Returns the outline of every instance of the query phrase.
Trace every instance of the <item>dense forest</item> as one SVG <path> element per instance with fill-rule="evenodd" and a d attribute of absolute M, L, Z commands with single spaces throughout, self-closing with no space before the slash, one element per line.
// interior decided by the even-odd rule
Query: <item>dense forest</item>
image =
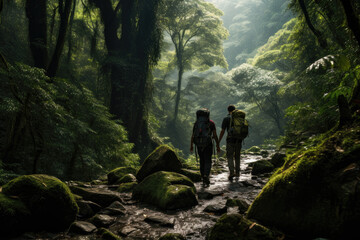
<path fill-rule="evenodd" d="M 242 149 L 258 146 L 262 149 L 284 151 L 289 154 L 308 149 L 324 141 L 324 136 L 341 131 L 343 135 L 352 134 L 358 127 L 360 116 L 360 1 L 354 0 L 135 0 L 0 0 L 0 186 L 17 177 L 29 174 L 46 174 L 64 180 L 92 181 L 119 167 L 140 168 L 149 154 L 158 147 L 165 144 L 171 147 L 184 165 L 195 165 L 195 156 L 190 154 L 189 146 L 197 109 L 207 107 L 219 133 L 229 103 L 245 111 L 250 127 Z M 344 142 L 345 146 L 358 147 L 359 140 Z M 288 157 L 287 167 L 292 166 L 295 157 Z M 351 156 L 359 157 L 358 151 Z"/>

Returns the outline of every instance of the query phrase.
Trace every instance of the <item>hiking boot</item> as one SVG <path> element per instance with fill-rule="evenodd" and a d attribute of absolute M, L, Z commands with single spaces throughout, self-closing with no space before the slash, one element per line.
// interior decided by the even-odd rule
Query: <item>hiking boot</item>
<path fill-rule="evenodd" d="M 231 181 L 233 180 L 234 176 L 235 175 L 229 175 L 228 180 Z"/>
<path fill-rule="evenodd" d="M 209 185 L 210 183 L 209 177 L 208 176 L 204 176 L 203 179 L 203 184 L 205 185 Z"/>

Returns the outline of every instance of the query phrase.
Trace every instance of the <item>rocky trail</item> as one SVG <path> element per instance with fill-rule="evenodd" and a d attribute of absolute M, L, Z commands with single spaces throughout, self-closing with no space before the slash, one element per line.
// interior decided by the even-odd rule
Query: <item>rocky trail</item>
<path fill-rule="evenodd" d="M 190 209 L 174 210 L 161 210 L 149 204 L 141 203 L 132 199 L 131 193 L 120 193 L 115 191 L 117 186 L 113 185 L 97 184 L 80 184 L 80 186 L 87 189 L 94 196 L 95 202 L 83 201 L 84 207 L 79 206 L 81 210 L 78 216 L 77 222 L 66 232 L 56 233 L 43 232 L 39 233 L 26 233 L 12 240 L 29 239 L 58 239 L 83 240 L 99 239 L 99 231 L 104 228 L 124 239 L 158 239 L 166 233 L 179 233 L 187 239 L 201 240 L 205 238 L 208 231 L 216 222 L 223 213 L 244 213 L 249 205 L 259 193 L 267 181 L 267 175 L 252 176 L 249 164 L 264 159 L 261 155 L 243 155 L 241 162 L 241 175 L 239 179 L 234 179 L 231 183 L 228 179 L 227 162 L 222 158 L 219 160 L 214 160 L 213 169 L 215 170 L 210 179 L 211 183 L 210 186 L 205 188 L 200 182 L 195 183 L 197 194 L 198 204 Z M 73 192 L 80 183 L 69 183 L 69 185 Z M 96 213 L 90 222 L 88 218 Z M 80 193 L 75 191 L 76 195 Z"/>

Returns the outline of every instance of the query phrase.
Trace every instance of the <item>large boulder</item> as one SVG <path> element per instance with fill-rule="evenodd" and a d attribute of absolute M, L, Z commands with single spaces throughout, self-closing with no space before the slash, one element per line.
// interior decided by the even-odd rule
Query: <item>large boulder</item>
<path fill-rule="evenodd" d="M 119 167 L 115 169 L 114 169 L 107 174 L 108 184 L 111 184 L 120 183 L 119 181 L 125 176 L 129 174 L 136 175 L 136 169 L 132 167 Z"/>
<path fill-rule="evenodd" d="M 32 230 L 63 230 L 69 226 L 75 219 L 78 212 L 78 207 L 74 197 L 69 188 L 65 184 L 55 177 L 40 174 L 38 175 L 27 175 L 16 178 L 4 185 L 2 191 L 6 196 L 19 199 L 26 207 L 30 211 L 29 221 L 28 223 Z M 18 210 L 23 211 L 23 207 L 18 203 Z"/>
<path fill-rule="evenodd" d="M 255 162 L 253 165 L 252 171 L 252 175 L 256 175 L 266 173 L 272 172 L 274 170 L 274 166 L 273 165 L 270 161 L 266 160 L 262 160 Z"/>
<path fill-rule="evenodd" d="M 21 233 L 26 230 L 30 230 L 26 228 L 29 221 L 30 216 L 30 212 L 23 202 L 17 198 L 8 196 L 0 192 L 0 236 L 13 235 Z"/>
<path fill-rule="evenodd" d="M 160 208 L 166 210 L 185 208 L 191 207 L 198 204 L 196 196 L 196 191 L 195 187 L 193 183 L 190 179 L 183 175 L 177 173 L 171 172 L 160 171 L 153 174 L 149 176 L 136 186 L 133 192 L 133 198 L 140 201 L 149 203 L 155 205 Z"/>
<path fill-rule="evenodd" d="M 225 240 L 274 240 L 281 239 L 281 234 L 277 232 L 271 230 L 261 225 L 251 221 L 239 214 L 224 214 L 217 222 L 212 229 L 208 232 L 207 240 L 216 240 L 220 239 Z"/>
<path fill-rule="evenodd" d="M 272 157 L 270 161 L 274 166 L 274 167 L 278 168 L 282 166 L 285 162 L 286 154 L 278 152 L 276 153 L 272 156 Z"/>
<path fill-rule="evenodd" d="M 349 130 L 336 132 L 324 139 L 320 139 L 319 144 L 307 150 L 303 150 L 289 156 L 284 166 L 276 172 L 251 205 L 247 213 L 248 218 L 255 219 L 268 226 L 272 226 L 285 232 L 303 239 L 311 239 L 319 236 L 334 239 L 353 239 L 352 236 L 358 236 L 358 224 L 360 220 L 360 135 L 360 127 Z"/>
<path fill-rule="evenodd" d="M 166 145 L 161 145 L 150 154 L 145 160 L 143 164 L 139 170 L 136 176 L 136 177 L 140 183 L 143 180 L 148 176 L 158 171 L 180 172 L 182 165 L 176 154 L 171 148 Z"/>

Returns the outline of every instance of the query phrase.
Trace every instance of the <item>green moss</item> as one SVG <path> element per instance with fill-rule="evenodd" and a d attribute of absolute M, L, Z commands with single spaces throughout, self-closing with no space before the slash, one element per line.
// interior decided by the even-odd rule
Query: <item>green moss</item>
<path fill-rule="evenodd" d="M 285 163 L 282 167 L 275 172 L 261 192 L 250 207 L 247 216 L 296 235 L 305 235 L 306 237 L 327 236 L 336 236 L 346 228 L 346 222 L 355 222 L 354 218 L 360 220 L 360 216 L 356 215 L 360 208 L 359 204 L 350 200 L 355 197 L 344 192 L 344 189 L 340 186 L 342 170 L 353 163 L 360 165 L 360 127 L 354 128 L 336 132 L 328 133 L 319 137 L 314 141 L 319 144 L 298 151 L 291 155 L 287 156 Z M 340 214 L 337 209 L 342 209 Z M 347 206 L 352 206 L 350 210 Z"/>
<path fill-rule="evenodd" d="M 133 198 L 136 199 L 153 204 L 163 209 L 174 209 L 195 206 L 197 203 L 196 194 L 196 190 L 194 184 L 190 179 L 183 175 L 177 173 L 160 171 L 153 174 L 144 179 L 141 183 L 136 186 L 133 192 Z"/>
<path fill-rule="evenodd" d="M 186 176 L 192 180 L 194 182 L 200 182 L 201 180 L 201 176 L 199 172 L 200 171 L 196 171 L 188 169 L 182 168 L 180 172 L 182 174 Z"/>
<path fill-rule="evenodd" d="M 131 174 L 136 175 L 136 169 L 132 167 L 120 167 L 115 169 L 114 169 L 108 173 L 107 177 L 108 179 L 108 183 L 111 184 L 115 183 L 119 180 L 124 176 L 127 174 Z"/>
<path fill-rule="evenodd" d="M 126 174 L 119 179 L 116 183 L 119 184 L 123 183 L 136 182 L 136 177 L 132 174 L 128 173 L 130 174 Z"/>
<path fill-rule="evenodd" d="M 13 197 L 9 197 L 2 193 L 0 193 L 0 235 L 14 234 L 18 234 L 26 230 L 27 224 L 29 220 L 30 212 L 23 202 L 17 198 Z"/>
<path fill-rule="evenodd" d="M 15 179 L 3 186 L 3 192 L 5 195 L 18 197 L 27 207 L 31 213 L 33 227 L 36 229 L 62 230 L 70 225 L 75 220 L 78 209 L 74 196 L 66 185 L 57 178 L 45 175 L 25 175 Z"/>
<path fill-rule="evenodd" d="M 132 192 L 135 187 L 138 183 L 136 182 L 130 182 L 128 183 L 124 183 L 120 184 L 117 190 L 117 191 L 121 193 L 125 193 Z"/>
<path fill-rule="evenodd" d="M 257 146 L 252 146 L 252 147 L 246 150 L 245 153 L 251 153 L 260 154 L 261 148 Z"/>
<path fill-rule="evenodd" d="M 225 240 L 238 240 L 242 239 L 251 240 L 256 240 L 260 239 L 265 240 L 273 240 L 277 239 L 281 235 L 277 233 L 268 229 L 263 226 L 253 222 L 243 217 L 239 214 L 224 214 L 217 222 L 214 226 L 210 231 L 207 239 L 212 240 L 216 240 L 220 239 Z"/>
<path fill-rule="evenodd" d="M 121 240 L 122 238 L 116 235 L 109 230 L 104 228 L 100 228 L 98 231 L 98 235 L 100 235 L 100 239 L 103 240 Z"/>

